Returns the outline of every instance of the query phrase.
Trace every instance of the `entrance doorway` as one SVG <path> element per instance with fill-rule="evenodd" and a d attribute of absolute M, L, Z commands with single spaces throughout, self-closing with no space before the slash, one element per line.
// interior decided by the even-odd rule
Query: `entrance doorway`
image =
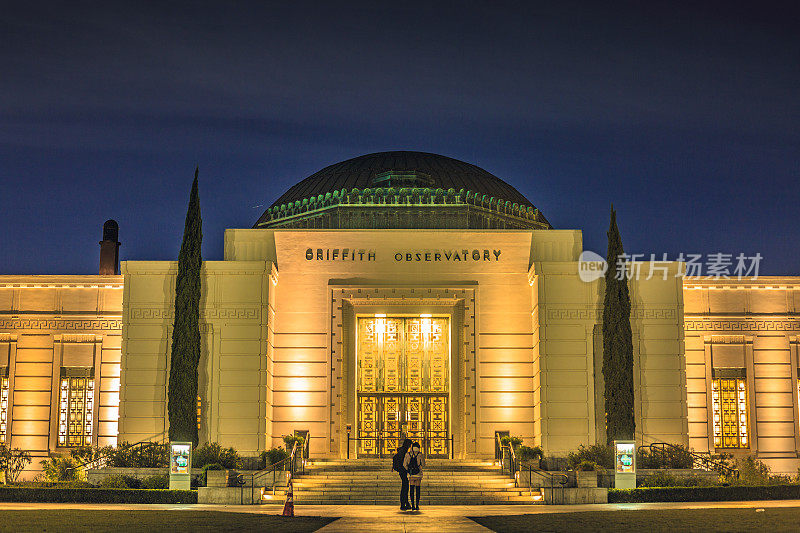
<path fill-rule="evenodd" d="M 359 457 L 381 457 L 393 454 L 405 438 L 420 442 L 426 454 L 432 457 L 448 457 L 451 450 L 449 411 L 450 341 L 449 318 L 422 315 L 411 317 L 388 317 L 378 315 L 369 317 L 357 317 L 356 357 L 357 361 L 357 452 Z"/>

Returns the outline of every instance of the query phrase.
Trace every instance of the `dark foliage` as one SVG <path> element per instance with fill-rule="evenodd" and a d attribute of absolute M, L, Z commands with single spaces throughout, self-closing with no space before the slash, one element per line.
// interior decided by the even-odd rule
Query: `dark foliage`
<path fill-rule="evenodd" d="M 289 453 L 283 448 L 272 448 L 272 449 L 263 451 L 261 454 L 261 463 L 260 467 L 263 469 L 275 464 L 289 457 Z"/>
<path fill-rule="evenodd" d="M 141 480 L 141 489 L 169 489 L 169 474 L 162 474 L 160 475 L 149 476 Z"/>
<path fill-rule="evenodd" d="M 582 462 L 590 462 L 608 469 L 613 469 L 614 465 L 614 454 L 611 446 L 601 445 L 596 445 L 589 446 L 581 445 L 576 452 L 570 452 L 568 456 L 568 461 L 569 465 L 572 469 L 576 469 Z"/>
<path fill-rule="evenodd" d="M 234 469 L 241 468 L 242 461 L 237 451 L 233 447 L 223 448 L 219 443 L 205 443 L 195 449 L 193 453 L 192 464 L 193 468 L 201 468 L 207 465 L 217 464 L 226 469 Z"/>
<path fill-rule="evenodd" d="M 694 462 L 694 458 L 687 447 L 680 445 L 663 449 L 656 449 L 652 450 L 645 448 L 640 448 L 637 453 L 637 467 L 641 469 L 656 469 L 660 468 L 683 469 L 689 469 L 693 467 Z"/>
<path fill-rule="evenodd" d="M 109 458 L 108 466 L 115 467 L 140 468 L 161 468 L 169 466 L 168 445 L 153 443 L 147 443 L 136 446 L 128 446 L 126 442 L 121 442 L 119 447 L 111 449 L 107 454 Z"/>
<path fill-rule="evenodd" d="M 627 281 L 627 273 L 622 266 L 617 268 L 617 260 L 624 252 L 616 220 L 616 214 L 612 206 L 610 225 L 608 232 L 607 269 L 605 276 L 605 289 L 603 319 L 603 361 L 602 370 L 605 386 L 606 433 L 608 443 L 618 440 L 633 440 L 635 428 L 633 377 L 633 351 L 630 318 L 631 306 Z M 618 270 L 622 275 L 618 276 Z"/>
<path fill-rule="evenodd" d="M 677 502 L 708 501 L 730 501 L 800 499 L 800 485 L 779 485 L 777 486 L 757 486 L 675 487 L 646 488 L 628 489 L 610 489 L 608 495 L 608 503 Z"/>
<path fill-rule="evenodd" d="M 176 279 L 174 324 L 171 350 L 168 405 L 169 425 L 169 437 L 171 441 L 191 442 L 196 446 L 199 440 L 196 413 L 196 400 L 198 392 L 198 367 L 200 355 L 199 309 L 201 293 L 201 259 L 202 225 L 198 192 L 198 171 L 196 170 L 186 217 L 183 239 L 178 259 L 178 271 Z"/>
<path fill-rule="evenodd" d="M 7 502 L 53 502 L 57 503 L 74 502 L 97 503 L 143 503 L 184 504 L 197 503 L 197 491 L 145 490 L 108 488 L 42 488 L 20 487 L 0 487 L 0 501 Z"/>

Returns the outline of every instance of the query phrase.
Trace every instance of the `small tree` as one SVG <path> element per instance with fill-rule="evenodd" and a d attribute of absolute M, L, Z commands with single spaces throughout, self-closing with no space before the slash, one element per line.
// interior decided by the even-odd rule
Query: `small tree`
<path fill-rule="evenodd" d="M 169 439 L 173 441 L 184 441 L 191 442 L 196 446 L 199 440 L 196 413 L 196 406 L 198 390 L 198 368 L 200 357 L 199 311 L 201 292 L 201 264 L 202 225 L 198 189 L 198 169 L 196 169 L 186 216 L 183 239 L 178 260 L 178 270 L 176 278 L 174 323 L 172 339 L 168 393 Z"/>
<path fill-rule="evenodd" d="M 32 458 L 29 452 L 16 448 L 12 448 L 0 443 L 0 470 L 3 474 L 3 484 L 13 483 L 17 481 L 23 469 L 32 462 Z"/>
<path fill-rule="evenodd" d="M 633 440 L 635 433 L 634 396 L 633 381 L 633 350 L 630 320 L 631 306 L 627 281 L 627 266 L 623 259 L 624 252 L 616 220 L 616 214 L 612 205 L 610 225 L 608 232 L 607 269 L 605 276 L 605 291 L 602 328 L 603 332 L 603 358 L 602 371 L 605 385 L 604 392 L 606 420 L 606 435 L 608 444 L 615 440 Z"/>

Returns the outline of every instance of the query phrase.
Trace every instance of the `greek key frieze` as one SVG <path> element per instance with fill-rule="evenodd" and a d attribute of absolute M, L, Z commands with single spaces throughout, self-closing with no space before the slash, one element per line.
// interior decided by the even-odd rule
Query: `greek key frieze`
<path fill-rule="evenodd" d="M 800 320 L 765 320 L 686 320 L 683 328 L 687 331 L 738 331 L 742 332 L 757 331 L 800 331 Z"/>
<path fill-rule="evenodd" d="M 547 320 L 597 320 L 602 319 L 602 308 L 585 308 L 583 309 L 547 309 Z M 638 320 L 673 320 L 677 318 L 677 310 L 673 308 L 634 308 L 631 312 L 631 319 Z"/>
<path fill-rule="evenodd" d="M 254 307 L 249 307 L 245 308 L 218 308 L 202 309 L 200 312 L 200 318 L 207 319 L 255 319 L 259 318 L 259 309 Z M 131 308 L 129 314 L 131 320 L 161 320 L 174 318 L 174 309 L 170 308 Z"/>
<path fill-rule="evenodd" d="M 19 318 L 17 319 L 9 318 L 7 319 L 0 319 L 0 329 L 9 329 L 13 330 L 20 329 L 49 330 L 81 331 L 90 330 L 122 330 L 122 319 L 61 319 L 49 318 L 45 319 L 27 318 Z"/>

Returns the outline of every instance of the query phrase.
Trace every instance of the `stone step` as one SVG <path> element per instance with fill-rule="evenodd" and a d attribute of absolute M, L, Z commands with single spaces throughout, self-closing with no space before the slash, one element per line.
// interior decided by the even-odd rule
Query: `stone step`
<path fill-rule="evenodd" d="M 383 483 L 331 483 L 309 482 L 302 482 L 296 481 L 293 486 L 297 489 L 337 488 L 350 490 L 360 488 L 373 490 L 382 488 L 391 489 L 398 488 L 402 485 L 398 482 L 382 484 Z M 514 482 L 494 483 L 471 483 L 467 484 L 437 483 L 423 481 L 423 486 L 444 490 L 458 490 L 463 489 L 478 488 L 482 490 L 501 490 L 507 488 L 515 488 Z"/>
<path fill-rule="evenodd" d="M 533 499 L 529 496 L 512 497 L 507 499 L 491 498 L 428 498 L 423 496 L 420 502 L 420 506 L 433 505 L 532 505 L 542 504 L 541 500 L 537 500 Z M 397 497 L 391 498 L 338 499 L 303 499 L 295 497 L 294 502 L 298 505 L 398 505 Z"/>
<path fill-rule="evenodd" d="M 320 479 L 355 479 L 362 480 L 373 479 L 380 480 L 399 479 L 399 475 L 395 472 L 311 472 L 307 470 L 304 474 L 295 474 L 294 479 L 307 479 L 311 478 Z M 487 472 L 482 475 L 476 475 L 473 473 L 454 474 L 447 472 L 431 472 L 427 470 L 423 472 L 423 478 L 428 479 L 447 479 L 465 483 L 471 481 L 486 479 L 511 479 L 510 477 L 504 476 L 497 472 Z"/>
<path fill-rule="evenodd" d="M 295 491 L 294 495 L 296 499 L 394 499 L 398 497 L 400 491 L 380 492 L 356 491 L 352 492 L 342 491 Z M 516 497 L 522 497 L 530 494 L 522 491 L 475 491 L 453 492 L 444 491 L 438 492 L 422 490 L 425 497 L 434 499 L 438 498 L 461 499 L 493 499 L 506 500 Z"/>
<path fill-rule="evenodd" d="M 373 489 L 383 487 L 390 488 L 402 486 L 400 481 L 395 479 L 385 483 L 379 482 L 353 482 L 352 480 L 334 481 L 323 482 L 319 480 L 294 480 L 294 487 L 299 488 L 331 487 L 350 488 L 360 487 Z M 422 485 L 432 487 L 445 488 L 474 487 L 481 487 L 487 490 L 493 490 L 516 486 L 512 480 L 507 480 L 492 482 L 457 483 L 447 482 L 440 482 L 423 479 Z"/>

